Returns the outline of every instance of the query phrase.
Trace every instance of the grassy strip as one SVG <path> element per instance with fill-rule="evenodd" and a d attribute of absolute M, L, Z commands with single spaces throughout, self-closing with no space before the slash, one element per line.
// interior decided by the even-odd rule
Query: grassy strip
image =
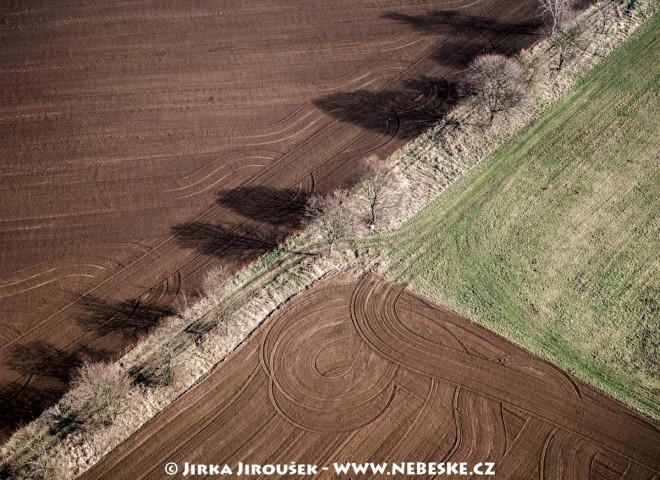
<path fill-rule="evenodd" d="M 660 359 L 660 271 L 657 253 L 660 224 L 660 107 L 657 87 L 660 83 L 660 18 L 656 15 L 635 35 L 580 81 L 572 93 L 449 189 L 398 232 L 378 243 L 392 262 L 396 279 L 493 329 L 655 418 L 660 420 Z"/>

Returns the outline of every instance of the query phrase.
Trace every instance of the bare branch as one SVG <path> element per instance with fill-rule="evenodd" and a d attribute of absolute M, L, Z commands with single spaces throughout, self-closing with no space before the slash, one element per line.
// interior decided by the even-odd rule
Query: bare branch
<path fill-rule="evenodd" d="M 468 69 L 470 77 L 471 90 L 477 102 L 486 109 L 489 114 L 488 125 L 491 125 L 496 114 L 513 108 L 520 104 L 525 97 L 527 84 L 524 69 L 518 61 L 499 54 L 486 54 L 478 57 L 471 62 Z"/>
<path fill-rule="evenodd" d="M 558 56 L 557 71 L 561 70 L 565 62 L 573 53 L 576 48 L 580 48 L 580 41 L 584 32 L 584 27 L 582 23 L 578 22 L 565 28 L 560 28 L 551 39 L 551 46 L 558 51 Z"/>
<path fill-rule="evenodd" d="M 553 35 L 566 14 L 570 4 L 570 0 L 536 0 L 539 7 L 546 20 L 550 34 Z"/>
<path fill-rule="evenodd" d="M 308 214 L 311 218 L 310 228 L 317 236 L 321 237 L 328 248 L 328 253 L 331 255 L 337 242 L 348 236 L 354 230 L 354 219 L 348 203 L 348 195 L 344 190 L 339 190 L 325 197 L 317 195 L 310 197 L 307 208 Z"/>
<path fill-rule="evenodd" d="M 597 0 L 596 5 L 601 17 L 600 27 L 599 30 L 601 34 L 605 34 L 609 28 L 612 19 L 616 13 L 615 5 L 613 0 Z"/>
<path fill-rule="evenodd" d="M 367 218 L 370 228 L 375 228 L 377 224 L 384 220 L 387 215 L 392 214 L 396 203 L 396 195 L 397 187 L 399 183 L 397 178 L 391 170 L 376 156 L 372 155 L 362 160 L 359 170 L 359 174 L 361 179 L 355 189 L 355 193 L 360 202 L 360 205 L 366 207 L 368 214 Z"/>
<path fill-rule="evenodd" d="M 210 295 L 216 292 L 227 284 L 231 277 L 231 275 L 227 268 L 221 265 L 217 265 L 210 269 L 206 274 L 203 281 L 203 291 L 206 295 Z"/>
<path fill-rule="evenodd" d="M 99 424 L 109 424 L 121 412 L 123 404 L 133 385 L 129 375 L 120 367 L 113 363 L 98 362 L 100 363 L 84 363 L 75 374 L 71 383 L 72 389 L 66 404 L 77 420 Z"/>

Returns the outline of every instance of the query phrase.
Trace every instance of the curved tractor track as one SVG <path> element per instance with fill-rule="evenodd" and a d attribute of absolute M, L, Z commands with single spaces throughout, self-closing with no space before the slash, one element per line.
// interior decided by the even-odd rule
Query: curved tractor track
<path fill-rule="evenodd" d="M 219 1 L 47 2 L 0 2 L 0 265 L 0 438 L 53 402 L 66 386 L 71 370 L 84 359 L 115 358 L 168 311 L 178 292 L 197 290 L 202 273 L 217 262 L 236 268 L 262 254 L 299 227 L 305 196 L 348 185 L 358 159 L 373 152 L 386 156 L 435 122 L 452 105 L 451 90 L 471 56 L 495 49 L 509 54 L 536 41 L 539 22 L 534 0 L 379 1 Z"/>
<path fill-rule="evenodd" d="M 656 479 L 660 469 L 660 430 L 630 410 L 474 323 L 376 276 L 367 276 L 358 282 L 344 278 L 328 279 L 292 301 L 206 378 L 84 474 L 84 479 L 161 479 L 166 462 L 214 463 L 218 464 L 299 462 L 330 466 L 334 462 L 475 462 L 495 461 L 497 479 Z"/>

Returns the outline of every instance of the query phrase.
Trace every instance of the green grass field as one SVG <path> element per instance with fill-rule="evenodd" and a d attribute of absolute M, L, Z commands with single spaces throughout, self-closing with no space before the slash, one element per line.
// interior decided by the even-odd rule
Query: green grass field
<path fill-rule="evenodd" d="M 656 419 L 660 418 L 660 179 L 660 18 L 656 16 L 582 80 L 569 96 L 454 185 L 402 229 L 378 244 L 393 261 L 396 280 L 409 282 L 413 289 L 449 306 L 632 405 Z"/>

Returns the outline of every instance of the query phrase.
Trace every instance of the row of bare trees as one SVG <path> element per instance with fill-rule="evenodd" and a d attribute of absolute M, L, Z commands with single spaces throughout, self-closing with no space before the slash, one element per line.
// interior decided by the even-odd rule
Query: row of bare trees
<path fill-rule="evenodd" d="M 536 0 L 545 19 L 550 37 L 550 45 L 557 53 L 557 62 L 556 69 L 561 70 L 568 58 L 578 49 L 583 49 L 587 47 L 584 35 L 586 28 L 582 21 L 576 20 L 577 15 L 572 0 Z M 595 0 L 594 5 L 599 17 L 597 28 L 598 33 L 605 35 L 617 14 L 617 5 L 626 4 L 625 11 L 629 11 L 633 2 L 622 0 Z"/>
<path fill-rule="evenodd" d="M 374 231 L 395 209 L 400 182 L 388 167 L 376 157 L 372 156 L 362 161 L 359 169 L 360 181 L 351 194 L 341 189 L 327 196 L 313 196 L 309 201 L 307 211 L 310 221 L 309 226 L 313 234 L 322 240 L 330 254 L 340 241 L 354 234 L 360 225 Z M 486 125 L 491 126 L 496 117 L 521 105 L 526 99 L 530 84 L 530 74 L 517 59 L 496 53 L 480 55 L 472 61 L 467 70 L 466 89 L 467 97 L 465 101 L 472 105 L 472 112 L 484 112 L 486 116 Z M 557 56 L 556 70 L 561 70 L 567 60 L 576 48 L 582 48 L 581 41 L 585 27 L 580 21 L 574 21 L 573 0 L 536 0 L 547 25 L 550 36 L 550 46 Z M 604 31 L 616 0 L 597 0 L 597 7 L 602 17 L 600 30 Z"/>
<path fill-rule="evenodd" d="M 578 49 L 587 48 L 584 41 L 585 25 L 580 21 L 575 21 L 576 13 L 570 0 L 536 0 L 545 16 L 550 36 L 550 45 L 557 53 L 557 59 L 556 70 L 561 70 L 568 58 Z M 622 3 L 617 0 L 596 0 L 595 5 L 600 17 L 598 30 L 601 34 L 605 33 L 616 11 L 616 3 Z"/>
<path fill-rule="evenodd" d="M 401 182 L 398 176 L 381 160 L 377 156 L 373 155 L 361 160 L 358 170 L 359 181 L 350 194 L 345 190 L 338 190 L 326 196 L 314 195 L 308 200 L 307 211 L 310 221 L 309 225 L 310 233 L 321 240 L 327 249 L 328 253 L 332 254 L 335 246 L 342 240 L 356 234 L 359 229 L 365 227 L 369 230 L 374 230 L 392 219 L 396 214 L 398 205 L 397 196 L 401 190 Z"/>
<path fill-rule="evenodd" d="M 338 190 L 326 196 L 313 196 L 308 202 L 307 213 L 310 220 L 309 227 L 312 233 L 325 244 L 330 255 L 340 241 L 355 234 L 360 225 L 373 231 L 396 210 L 397 195 L 400 190 L 400 182 L 391 170 L 374 155 L 361 161 L 358 171 L 360 181 L 350 194 L 344 190 Z M 528 73 L 517 59 L 496 53 L 480 55 L 468 65 L 466 84 L 467 101 L 473 106 L 473 111 L 484 111 L 487 117 L 486 125 L 491 126 L 496 116 L 520 106 L 526 99 L 530 81 Z M 561 69 L 569 55 L 578 44 L 583 32 L 583 26 L 580 22 L 569 23 L 571 0 L 536 0 L 546 20 L 551 38 L 550 44 L 558 53 L 557 70 Z M 600 12 L 607 12 L 607 6 L 614 0 L 598 0 Z"/>
<path fill-rule="evenodd" d="M 467 85 L 468 101 L 478 109 L 483 109 L 487 115 L 487 126 L 491 126 L 497 114 L 513 109 L 525 101 L 530 81 L 528 73 L 517 59 L 494 53 L 479 56 L 469 64 L 466 81 Z M 550 49 L 557 59 L 554 68 L 559 72 L 566 62 L 577 50 L 586 48 L 585 27 L 584 23 L 576 19 L 572 0 L 536 0 L 545 19 L 550 37 Z M 605 32 L 616 10 L 617 0 L 597 0 L 596 7 L 600 17 L 598 29 L 601 34 Z"/>
<path fill-rule="evenodd" d="M 574 0 L 536 0 L 538 6 L 545 20 L 549 34 L 552 36 L 564 27 L 575 15 L 574 4 Z M 615 14 L 617 5 L 626 4 L 626 10 L 630 10 L 631 6 L 634 2 L 623 0 L 596 0 L 594 3 L 600 17 L 599 31 L 601 34 L 606 32 L 608 25 Z"/>

